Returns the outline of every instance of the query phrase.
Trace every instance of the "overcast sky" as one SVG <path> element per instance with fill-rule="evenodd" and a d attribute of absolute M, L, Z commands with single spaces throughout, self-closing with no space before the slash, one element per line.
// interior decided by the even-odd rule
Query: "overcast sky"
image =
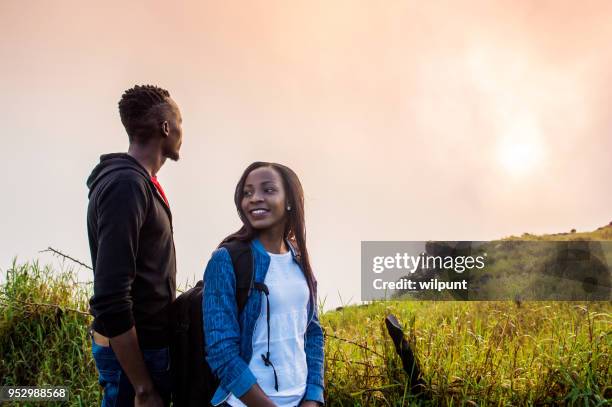
<path fill-rule="evenodd" d="M 0 100 L 2 123 L 0 270 L 6 270 L 14 255 L 23 261 L 39 257 L 44 264 L 54 258 L 36 252 L 51 245 L 91 264 L 86 232 L 87 189 L 84 181 L 102 153 L 127 151 L 127 138 L 119 120 L 117 103 L 124 89 L 147 82 L 167 88 L 182 110 L 184 135 L 180 162 L 167 162 L 158 175 L 168 195 L 174 215 L 179 281 L 199 278 L 215 244 L 240 226 L 232 200 L 234 187 L 244 168 L 254 160 L 276 161 L 290 166 L 300 175 L 306 194 L 308 244 L 321 295 L 327 308 L 360 298 L 360 240 L 489 240 L 513 234 L 592 230 L 611 221 L 612 125 L 612 2 L 508 1 L 345 1 L 151 2 L 106 1 L 91 8 L 81 1 L 1 1 L 0 6 Z M 82 280 L 91 279 L 90 271 L 80 270 Z"/>

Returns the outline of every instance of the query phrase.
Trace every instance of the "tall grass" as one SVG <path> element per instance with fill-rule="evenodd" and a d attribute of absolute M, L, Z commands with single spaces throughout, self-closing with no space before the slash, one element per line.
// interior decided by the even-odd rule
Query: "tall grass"
<path fill-rule="evenodd" d="M 88 286 L 76 283 L 75 274 L 70 270 L 58 273 L 53 271 L 49 266 L 42 267 L 36 262 L 18 265 L 14 263 L 6 272 L 6 281 L 0 291 L 0 384 L 6 386 L 39 386 L 44 385 L 65 386 L 69 388 L 70 399 L 68 405 L 73 406 L 91 406 L 100 404 L 101 396 L 87 332 L 87 328 L 92 318 L 87 314 Z M 66 405 L 66 403 L 57 403 L 45 402 L 44 405 Z"/>
<path fill-rule="evenodd" d="M 512 302 L 413 302 L 378 302 L 365 307 L 348 307 L 336 312 L 324 313 L 322 323 L 328 333 L 326 348 L 326 373 L 329 399 L 336 405 L 397 406 L 413 403 L 440 405 L 604 405 L 612 398 L 611 352 L 612 348 L 612 317 L 610 303 L 532 302 L 519 305 Z M 406 394 L 406 379 L 382 321 L 387 313 L 392 313 L 407 324 L 407 334 L 420 361 L 429 393 L 429 401 L 418 400 Z M 351 338 L 351 343 L 336 338 Z"/>
<path fill-rule="evenodd" d="M 537 302 L 517 304 L 510 302 L 379 302 L 364 306 L 353 306 L 321 314 L 321 319 L 326 335 L 325 375 L 328 406 L 398 406 L 414 404 L 449 405 L 605 405 L 612 397 L 612 304 L 606 303 Z M 0 293 L 0 385 L 61 385 L 70 387 L 69 403 L 44 403 L 49 405 L 98 406 L 102 397 L 86 331 L 91 319 L 87 314 L 87 300 L 90 295 L 90 286 L 77 284 L 72 270 L 56 271 L 35 262 L 10 266 Z M 421 362 L 424 379 L 427 384 L 429 400 L 418 400 L 407 391 L 406 377 L 385 329 L 383 319 L 390 312 L 406 324 L 406 332 Z"/>

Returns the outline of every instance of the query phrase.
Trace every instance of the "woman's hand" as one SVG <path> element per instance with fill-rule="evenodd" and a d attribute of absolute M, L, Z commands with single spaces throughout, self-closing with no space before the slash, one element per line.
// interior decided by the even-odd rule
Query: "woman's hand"
<path fill-rule="evenodd" d="M 320 405 L 318 402 L 310 400 L 306 400 L 308 401 L 303 401 L 300 405 L 300 407 L 319 407 Z"/>
<path fill-rule="evenodd" d="M 242 396 L 240 398 L 241 401 L 248 406 L 267 407 L 274 407 L 276 406 L 267 396 L 257 383 L 252 385 L 250 389 Z"/>

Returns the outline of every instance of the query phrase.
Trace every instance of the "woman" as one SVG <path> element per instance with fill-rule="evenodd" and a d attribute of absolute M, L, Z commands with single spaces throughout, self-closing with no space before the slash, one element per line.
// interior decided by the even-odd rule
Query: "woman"
<path fill-rule="evenodd" d="M 203 320 L 207 361 L 220 383 L 211 401 L 213 405 L 252 406 L 314 407 L 323 404 L 323 367 L 324 351 L 323 334 L 318 318 L 316 298 L 316 282 L 311 269 L 305 240 L 304 203 L 303 191 L 297 175 L 287 167 L 276 163 L 256 162 L 246 168 L 236 187 L 234 201 L 243 225 L 240 230 L 224 239 L 220 247 L 214 251 L 204 273 Z M 239 314 L 236 299 L 236 280 L 230 256 L 223 244 L 237 240 L 250 243 L 253 260 L 253 276 L 255 289 L 251 291 L 243 310 Z"/>

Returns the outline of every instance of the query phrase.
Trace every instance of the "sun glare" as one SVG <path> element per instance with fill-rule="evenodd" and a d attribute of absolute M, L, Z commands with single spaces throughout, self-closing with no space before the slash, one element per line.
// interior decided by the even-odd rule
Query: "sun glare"
<path fill-rule="evenodd" d="M 517 122 L 509 128 L 507 132 L 500 137 L 498 148 L 498 160 L 504 170 L 510 174 L 519 176 L 528 174 L 537 166 L 541 163 L 543 156 L 541 136 L 539 129 L 534 123 L 526 122 Z"/>

